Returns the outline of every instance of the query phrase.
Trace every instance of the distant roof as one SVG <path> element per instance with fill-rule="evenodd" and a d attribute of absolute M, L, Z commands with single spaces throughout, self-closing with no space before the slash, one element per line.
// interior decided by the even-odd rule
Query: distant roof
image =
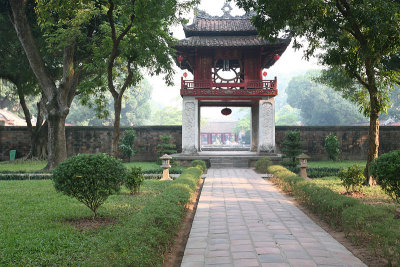
<path fill-rule="evenodd" d="M 245 47 L 249 47 L 272 46 L 276 45 L 280 46 L 284 45 L 285 49 L 290 42 L 290 39 L 279 39 L 274 43 L 272 43 L 259 37 L 255 35 L 250 36 L 194 36 L 184 39 L 180 40 L 175 46 L 176 48 L 183 47 Z"/>
<path fill-rule="evenodd" d="M 7 110 L 8 109 L 0 109 L 0 121 L 3 121 L 5 126 L 25 126 L 27 125 L 25 119 L 21 118 L 17 115 L 12 112 Z"/>
<path fill-rule="evenodd" d="M 201 133 L 234 133 L 234 127 L 236 126 L 237 122 L 238 121 L 234 121 L 232 122 L 209 122 L 205 125 L 202 125 L 201 128 Z"/>

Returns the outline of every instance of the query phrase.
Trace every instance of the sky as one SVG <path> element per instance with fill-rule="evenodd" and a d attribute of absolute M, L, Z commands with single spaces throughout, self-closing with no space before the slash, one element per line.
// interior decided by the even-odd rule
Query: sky
<path fill-rule="evenodd" d="M 275 76 L 277 76 L 278 82 L 278 90 L 283 89 L 279 87 L 279 77 L 283 75 L 288 76 L 294 76 L 297 74 L 302 73 L 309 69 L 316 69 L 321 67 L 317 65 L 317 60 L 313 59 L 306 61 L 303 57 L 303 52 L 298 50 L 296 51 L 289 45 L 287 49 L 276 63 L 270 68 L 266 70 L 271 80 Z M 175 106 L 181 109 L 182 102 L 180 94 L 180 80 L 184 71 L 176 67 L 176 72 L 173 86 L 166 86 L 162 76 L 152 76 L 147 75 L 146 77 L 153 88 L 152 97 L 153 102 L 159 107 L 168 106 Z M 198 8 L 205 11 L 211 15 L 218 16 L 222 15 L 222 11 L 221 9 L 224 4 L 225 0 L 202 0 L 198 7 Z M 174 37 L 181 39 L 185 38 L 182 25 L 177 25 L 172 30 Z M 233 9 L 231 13 L 233 15 L 240 15 L 244 14 L 244 11 L 235 6 L 234 2 L 230 2 Z M 192 24 L 193 12 L 192 12 L 185 17 L 189 20 L 189 24 Z M 216 112 L 210 110 L 208 113 L 212 114 Z"/>

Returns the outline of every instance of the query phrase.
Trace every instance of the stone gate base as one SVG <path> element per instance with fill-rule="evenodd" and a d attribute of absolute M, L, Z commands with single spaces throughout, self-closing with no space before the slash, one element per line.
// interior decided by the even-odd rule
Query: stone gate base
<path fill-rule="evenodd" d="M 261 153 L 246 151 L 203 151 L 196 154 L 190 154 L 190 155 L 181 153 L 170 155 L 182 166 L 190 166 L 191 161 L 196 160 L 204 160 L 206 163 L 208 168 L 245 168 L 254 167 L 256 161 L 261 158 L 267 157 L 275 164 L 279 164 L 282 158 L 280 154 L 265 153 Z"/>

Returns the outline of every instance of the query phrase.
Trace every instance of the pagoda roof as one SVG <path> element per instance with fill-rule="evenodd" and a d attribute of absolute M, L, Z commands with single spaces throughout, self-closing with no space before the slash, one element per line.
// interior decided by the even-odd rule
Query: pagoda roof
<path fill-rule="evenodd" d="M 208 14 L 204 11 L 198 10 L 193 22 L 191 25 L 184 25 L 183 27 L 186 37 L 196 36 L 213 35 L 257 35 L 257 31 L 255 27 L 251 22 L 250 18 L 256 14 L 254 13 L 247 13 L 242 16 L 232 16 L 229 11 L 224 10 L 227 8 L 230 10 L 232 8 L 226 2 L 222 9 L 224 12 L 224 16 L 212 16 Z"/>
<path fill-rule="evenodd" d="M 286 48 L 290 42 L 290 38 L 288 39 L 278 39 L 273 43 L 260 37 L 256 35 L 252 35 L 250 36 L 195 36 L 189 37 L 185 39 L 179 40 L 175 45 L 176 48 L 214 47 L 253 47 L 272 46 L 277 45 Z"/>

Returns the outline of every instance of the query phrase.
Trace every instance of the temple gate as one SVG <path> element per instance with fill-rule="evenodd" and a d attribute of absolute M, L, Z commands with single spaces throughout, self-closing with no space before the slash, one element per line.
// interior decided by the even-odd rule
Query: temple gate
<path fill-rule="evenodd" d="M 242 16 L 231 16 L 231 5 L 226 2 L 222 9 L 224 13 L 222 16 L 212 16 L 202 11 L 198 10 L 192 25 L 184 25 L 184 30 L 186 38 L 178 41 L 175 47 L 177 51 L 177 64 L 183 70 L 187 70 L 193 74 L 193 80 L 187 80 L 187 72 L 181 80 L 181 95 L 183 99 L 182 124 L 182 154 L 197 154 L 200 150 L 200 107 L 216 106 L 221 107 L 251 107 L 251 151 L 261 153 L 275 153 L 275 105 L 274 98 L 278 93 L 276 76 L 273 80 L 267 80 L 265 70 L 272 66 L 275 62 L 286 49 L 290 42 L 290 38 L 284 39 L 278 39 L 274 44 L 259 37 L 255 28 L 250 21 L 253 14 L 246 14 Z M 224 111 L 229 113 L 229 108 Z"/>

